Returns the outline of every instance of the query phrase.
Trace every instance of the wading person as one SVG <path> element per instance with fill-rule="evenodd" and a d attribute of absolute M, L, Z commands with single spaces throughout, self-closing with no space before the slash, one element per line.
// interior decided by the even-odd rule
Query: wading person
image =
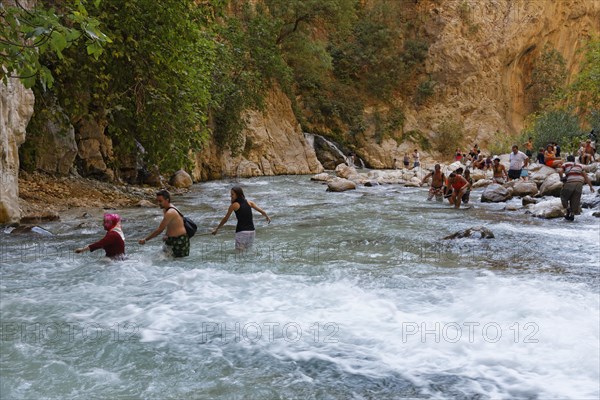
<path fill-rule="evenodd" d="M 463 176 L 468 183 L 468 186 L 463 196 L 462 197 L 462 202 L 467 205 L 470 199 L 471 188 L 473 183 L 473 179 L 471 176 L 470 170 L 468 168 L 464 171 Z"/>
<path fill-rule="evenodd" d="M 560 195 L 563 208 L 567 209 L 565 219 L 572 221 L 574 220 L 574 216 L 580 214 L 580 203 L 582 192 L 583 184 L 586 183 L 588 184 L 592 193 L 594 192 L 591 182 L 580 164 L 575 163 L 575 157 L 572 155 L 568 155 L 567 160 L 558 171 L 560 176 L 564 183 Z"/>
<path fill-rule="evenodd" d="M 143 245 L 148 241 L 161 234 L 166 228 L 166 235 L 163 239 L 168 252 L 176 258 L 189 256 L 190 244 L 190 240 L 186 231 L 184 224 L 183 216 L 176 207 L 171 204 L 170 193 L 166 190 L 159 190 L 156 195 L 156 200 L 159 206 L 163 211 L 163 219 L 157 229 L 144 239 L 139 240 L 139 244 Z"/>
<path fill-rule="evenodd" d="M 449 201 L 451 205 L 458 209 L 460 206 L 462 198 L 465 194 L 467 190 L 470 186 L 469 182 L 461 175 L 454 172 L 450 174 L 448 180 L 448 184 L 452 189 L 452 194 L 450 197 Z"/>
<path fill-rule="evenodd" d="M 506 175 L 506 170 L 503 164 L 500 163 L 500 158 L 495 158 L 493 164 L 492 168 L 493 172 L 493 181 L 496 183 L 500 184 L 504 184 L 506 181 L 507 173 Z"/>
<path fill-rule="evenodd" d="M 124 259 L 125 249 L 124 236 L 120 222 L 121 220 L 119 214 L 104 214 L 103 227 L 107 232 L 103 239 L 82 248 L 75 249 L 75 253 L 82 253 L 86 251 L 92 252 L 99 249 L 104 249 L 106 256 L 114 260 Z"/>
<path fill-rule="evenodd" d="M 509 159 L 510 163 L 509 167 L 508 176 L 510 180 L 515 180 L 520 179 L 523 168 L 527 166 L 529 161 L 529 157 L 525 154 L 518 150 L 518 145 L 512 145 L 512 151 L 509 155 Z"/>
<path fill-rule="evenodd" d="M 424 184 L 426 180 L 430 177 L 432 178 L 431 186 L 430 187 L 427 200 L 431 201 L 435 195 L 437 201 L 443 201 L 445 178 L 441 168 L 440 164 L 435 164 L 434 171 L 429 173 L 422 179 L 421 184 Z"/>
<path fill-rule="evenodd" d="M 253 202 L 246 199 L 243 191 L 241 187 L 235 185 L 230 192 L 231 204 L 226 214 L 222 219 L 217 227 L 213 230 L 212 234 L 216 235 L 221 227 L 226 223 L 234 211 L 237 219 L 235 239 L 235 250 L 245 250 L 251 247 L 255 238 L 255 228 L 253 222 L 252 209 L 254 209 L 264 216 L 269 224 L 271 220 L 267 213 L 259 207 Z"/>

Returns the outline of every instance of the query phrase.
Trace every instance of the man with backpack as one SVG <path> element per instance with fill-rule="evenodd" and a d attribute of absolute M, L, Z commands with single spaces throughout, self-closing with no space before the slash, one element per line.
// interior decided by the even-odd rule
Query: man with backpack
<path fill-rule="evenodd" d="M 156 198 L 157 202 L 164 214 L 163 219 L 157 229 L 144 239 L 139 240 L 139 245 L 144 245 L 149 240 L 159 235 L 166 229 L 165 244 L 174 257 L 185 257 L 189 255 L 190 245 L 190 238 L 195 232 L 195 224 L 190 220 L 185 218 L 170 202 L 170 193 L 166 190 L 161 190 L 156 193 Z"/>
<path fill-rule="evenodd" d="M 580 203 L 582 192 L 582 188 L 584 183 L 588 184 L 592 193 L 594 192 L 591 181 L 580 164 L 575 163 L 575 157 L 572 155 L 568 155 L 567 160 L 558 171 L 563 184 L 560 197 L 561 197 L 562 206 L 566 209 L 566 214 L 565 219 L 572 221 L 574 220 L 574 216 L 580 214 Z"/>

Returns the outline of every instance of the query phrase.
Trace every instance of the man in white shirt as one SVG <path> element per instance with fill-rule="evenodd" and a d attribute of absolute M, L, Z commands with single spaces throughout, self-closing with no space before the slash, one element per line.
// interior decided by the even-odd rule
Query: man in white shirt
<path fill-rule="evenodd" d="M 509 156 L 510 163 L 509 167 L 508 176 L 509 180 L 519 179 L 521 175 L 521 170 L 528 165 L 529 159 L 526 154 L 518 150 L 518 146 L 513 144 L 512 151 Z"/>

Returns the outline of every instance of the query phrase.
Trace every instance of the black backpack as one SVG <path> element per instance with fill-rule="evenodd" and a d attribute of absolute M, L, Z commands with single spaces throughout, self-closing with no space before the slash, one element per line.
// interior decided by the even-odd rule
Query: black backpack
<path fill-rule="evenodd" d="M 173 207 L 169 207 L 167 210 L 172 208 L 176 210 L 183 219 L 184 226 L 188 237 L 191 238 L 196 234 L 197 230 L 197 225 L 189 218 L 184 216 L 177 208 Z"/>

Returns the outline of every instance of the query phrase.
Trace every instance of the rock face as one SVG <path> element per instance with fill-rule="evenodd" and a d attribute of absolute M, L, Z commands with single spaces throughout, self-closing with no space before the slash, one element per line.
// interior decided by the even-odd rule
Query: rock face
<path fill-rule="evenodd" d="M 177 188 L 188 188 L 192 186 L 193 182 L 191 177 L 187 172 L 183 170 L 179 170 L 172 175 L 169 182 L 170 184 L 171 185 Z"/>
<path fill-rule="evenodd" d="M 346 149 L 341 148 L 330 141 L 319 135 L 314 135 L 306 134 L 305 136 L 308 142 L 311 143 L 315 151 L 317 158 L 325 169 L 333 170 L 338 165 L 347 162 L 346 154 L 350 152 Z"/>
<path fill-rule="evenodd" d="M 89 116 L 83 118 L 77 123 L 76 130 L 76 138 L 78 146 L 77 160 L 79 172 L 84 176 L 87 176 L 102 180 L 111 181 L 116 177 L 114 171 L 107 166 L 106 162 L 113 157 L 113 151 L 112 142 L 110 138 L 104 134 L 107 125 L 107 121 L 97 121 Z"/>
<path fill-rule="evenodd" d="M 482 202 L 503 202 L 510 199 L 512 196 L 512 192 L 510 189 L 498 184 L 492 184 L 487 186 L 482 194 L 481 199 Z"/>
<path fill-rule="evenodd" d="M 231 151 L 218 148 L 215 142 L 209 142 L 203 151 L 195 155 L 195 167 L 192 174 L 195 181 L 214 179 L 220 179 L 224 177 L 244 177 L 285 174 L 313 174 L 322 172 L 324 168 L 318 160 L 312 146 L 304 136 L 294 115 L 290 101 L 280 89 L 275 87 L 266 95 L 264 112 L 256 111 L 247 112 L 247 127 L 243 133 L 243 149 L 240 155 L 233 156 Z"/>
<path fill-rule="evenodd" d="M 24 88 L 22 84 L 15 79 L 9 79 L 7 85 L 0 81 L 0 223 L 8 223 L 17 222 L 20 218 L 20 213 L 18 195 L 18 182 L 19 160 L 18 148 L 25 141 L 26 129 L 34 109 L 34 96 L 32 91 Z"/>
<path fill-rule="evenodd" d="M 67 175 L 71 170 L 78 151 L 75 139 L 75 132 L 69 118 L 57 104 L 51 99 L 46 99 L 49 104 L 42 107 L 37 107 L 28 127 L 27 139 L 20 150 L 20 161 L 24 168 L 29 171 L 37 170 L 56 175 Z"/>

